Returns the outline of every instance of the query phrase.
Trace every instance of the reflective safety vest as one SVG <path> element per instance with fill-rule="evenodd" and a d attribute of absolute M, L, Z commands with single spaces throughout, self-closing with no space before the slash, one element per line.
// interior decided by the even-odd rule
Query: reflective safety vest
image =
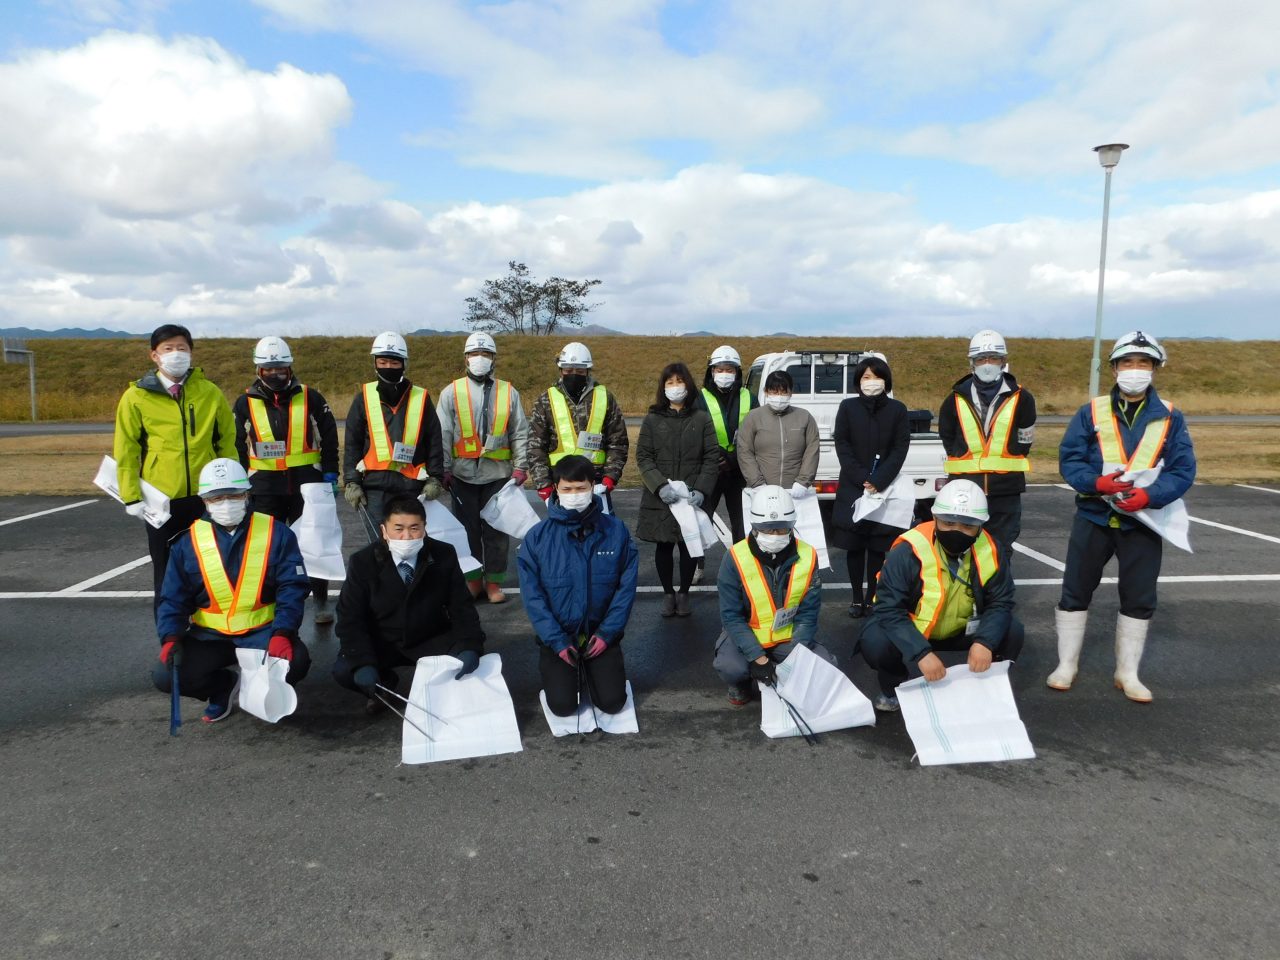
<path fill-rule="evenodd" d="M 414 480 L 424 479 L 426 475 L 424 466 L 401 463 L 392 459 L 394 445 L 389 435 L 382 411 L 382 404 L 377 391 L 377 381 L 364 384 L 363 393 L 369 445 L 362 461 L 365 471 L 378 470 L 392 470 Z M 419 437 L 426 407 L 429 399 L 427 390 L 413 385 L 407 393 L 407 407 L 403 433 L 400 442 L 411 439 L 416 443 Z"/>
<path fill-rule="evenodd" d="M 213 525 L 208 520 L 197 520 L 189 530 L 209 601 L 207 606 L 196 611 L 191 618 L 194 624 L 228 635 L 238 636 L 274 622 L 275 602 L 263 604 L 260 597 L 266 581 L 275 522 L 271 516 L 253 512 L 244 544 L 240 570 L 236 585 L 232 586 L 219 550 Z"/>
<path fill-rule="evenodd" d="M 1091 404 L 1094 429 L 1097 435 L 1104 466 L 1123 466 L 1129 471 L 1153 468 L 1159 460 L 1172 422 L 1169 416 L 1149 422 L 1132 456 L 1126 456 L 1119 423 L 1110 395 L 1094 398 Z M 1171 403 L 1163 401 L 1170 414 L 1173 408 Z"/>
<path fill-rule="evenodd" d="M 585 455 L 593 464 L 603 465 L 608 457 L 605 449 L 593 451 L 577 448 L 578 435 L 566 395 L 557 387 L 551 387 L 547 392 L 557 436 L 557 450 L 549 454 L 549 464 L 554 465 L 566 455 Z M 607 389 L 598 383 L 593 389 L 590 413 L 584 433 L 602 434 L 607 406 Z"/>
<path fill-rule="evenodd" d="M 953 396 L 960 427 L 968 449 L 963 456 L 946 458 L 945 469 L 948 474 L 1002 473 L 1029 471 L 1028 457 L 1009 454 L 1008 443 L 1014 429 L 1016 413 L 1021 394 L 1020 389 L 1013 392 L 997 411 L 992 421 L 990 435 L 984 438 L 982 426 L 971 404 L 958 393 Z"/>
<path fill-rule="evenodd" d="M 482 457 L 497 460 L 508 460 L 512 457 L 509 445 L 501 448 L 485 449 L 474 423 L 472 414 L 470 377 L 461 377 L 453 383 L 460 436 L 453 446 L 453 457 L 463 459 L 478 459 Z M 511 385 L 507 381 L 495 380 L 495 419 L 489 434 L 494 437 L 504 437 L 507 433 L 511 400 Z"/>
<path fill-rule="evenodd" d="M 793 623 L 788 621 L 785 626 L 775 630 L 773 626 L 778 611 L 761 564 L 751 551 L 748 539 L 744 539 L 733 546 L 730 552 L 738 572 L 750 605 L 750 616 L 748 624 L 762 647 L 769 648 L 791 640 L 793 633 Z M 810 586 L 817 561 L 816 551 L 810 544 L 796 540 L 798 558 L 792 569 L 783 607 L 789 611 L 798 608 Z"/>
<path fill-rule="evenodd" d="M 922 595 L 916 610 L 911 616 L 912 623 L 926 639 L 930 639 L 942 610 L 945 597 L 943 567 L 933 544 L 935 523 L 931 521 L 922 524 L 903 534 L 894 541 L 894 545 L 905 542 L 910 546 L 920 564 Z M 999 569 L 998 553 L 993 538 L 984 529 L 970 551 L 972 567 L 976 572 L 979 584 L 985 585 Z"/>
<path fill-rule="evenodd" d="M 703 387 L 702 393 L 714 426 L 719 446 L 727 452 L 733 452 L 736 444 L 729 440 L 727 427 L 721 407 L 715 394 L 710 389 Z M 738 423 L 736 428 L 740 428 L 750 409 L 750 391 L 744 387 L 740 390 Z"/>
<path fill-rule="evenodd" d="M 260 459 L 256 456 L 258 443 L 278 443 L 271 426 L 266 404 L 261 398 L 248 397 L 248 408 L 255 438 L 251 438 L 249 465 L 251 470 L 281 471 L 293 467 L 319 464 L 321 455 L 311 442 L 307 393 L 307 388 L 304 384 L 299 391 L 291 397 L 289 408 L 289 424 L 284 456 L 279 458 Z"/>

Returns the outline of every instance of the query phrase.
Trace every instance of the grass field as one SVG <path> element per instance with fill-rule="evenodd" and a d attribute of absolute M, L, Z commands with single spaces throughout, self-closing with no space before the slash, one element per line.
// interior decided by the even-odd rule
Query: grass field
<path fill-rule="evenodd" d="M 1272 413 L 1280 412 L 1280 341 L 1169 341 L 1170 364 L 1157 375 L 1160 391 L 1187 412 L 1201 414 Z M 39 418 L 47 420 L 109 421 L 125 386 L 151 368 L 145 340 L 29 340 L 36 354 Z M 749 364 L 757 355 L 789 347 L 800 349 L 878 349 L 887 355 L 894 373 L 895 395 L 910 407 L 936 410 L 952 382 L 965 372 L 967 341 L 955 338 L 744 338 L 731 341 Z M 598 378 L 614 392 L 628 415 L 641 415 L 652 401 L 660 368 L 674 360 L 684 360 L 700 379 L 708 354 L 723 338 L 614 336 L 590 338 Z M 1042 413 L 1071 413 L 1086 400 L 1091 340 L 1010 339 L 1011 368 L 1035 395 Z M 297 375 L 324 393 L 340 418 L 344 416 L 359 384 L 371 378 L 368 338 L 311 337 L 291 340 Z M 571 334 L 560 337 L 499 337 L 499 373 L 516 384 L 528 406 L 556 377 L 555 356 Z M 194 360 L 231 398 L 253 381 L 252 339 L 198 340 Z M 410 337 L 411 378 L 435 392 L 462 372 L 462 336 Z M 28 420 L 29 408 L 26 366 L 0 364 L 0 420 Z"/>

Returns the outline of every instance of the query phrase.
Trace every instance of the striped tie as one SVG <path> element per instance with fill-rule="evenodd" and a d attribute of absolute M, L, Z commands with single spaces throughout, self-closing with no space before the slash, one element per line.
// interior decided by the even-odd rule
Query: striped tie
<path fill-rule="evenodd" d="M 414 572 L 412 565 L 406 562 L 402 562 L 398 564 L 398 570 L 406 586 L 412 585 Z"/>

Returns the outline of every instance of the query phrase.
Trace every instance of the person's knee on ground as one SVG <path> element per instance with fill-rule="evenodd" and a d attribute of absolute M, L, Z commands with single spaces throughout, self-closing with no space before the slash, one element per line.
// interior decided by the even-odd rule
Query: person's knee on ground
<path fill-rule="evenodd" d="M 565 690 L 549 690 L 544 687 L 544 693 L 548 709 L 555 715 L 559 717 L 571 717 L 576 713 L 579 705 L 578 698 Z"/>
<path fill-rule="evenodd" d="M 863 658 L 877 674 L 882 693 L 891 697 L 895 695 L 896 687 L 907 679 L 909 672 L 901 652 L 892 642 L 886 633 L 876 628 L 872 622 L 863 630 L 860 639 Z"/>

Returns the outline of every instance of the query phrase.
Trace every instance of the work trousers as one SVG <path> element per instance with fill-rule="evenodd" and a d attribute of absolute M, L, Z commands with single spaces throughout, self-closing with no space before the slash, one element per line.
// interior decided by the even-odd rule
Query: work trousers
<path fill-rule="evenodd" d="M 989 520 L 984 524 L 984 529 L 1001 547 L 1001 560 L 1011 572 L 1014 552 L 1013 545 L 1021 534 L 1022 499 L 1020 494 L 988 497 Z"/>
<path fill-rule="evenodd" d="M 581 658 L 577 666 L 569 666 L 547 646 L 539 644 L 539 667 L 548 708 L 557 716 L 572 716 L 578 708 L 580 691 L 585 684 L 591 702 L 597 710 L 607 714 L 616 714 L 624 708 L 626 701 L 626 678 L 623 657 L 619 643 L 613 643 L 599 656 L 589 659 Z"/>
<path fill-rule="evenodd" d="M 299 489 L 290 494 L 265 494 L 253 493 L 251 497 L 251 510 L 272 516 L 277 521 L 287 525 L 291 524 L 301 516 L 304 506 L 304 499 Z M 321 605 L 328 600 L 328 581 L 314 578 L 310 578 L 311 593 Z"/>
<path fill-rule="evenodd" d="M 182 649 L 178 672 L 180 695 L 202 701 L 225 694 L 236 682 L 238 671 L 233 668 L 238 664 L 236 644 L 230 639 L 224 641 L 200 639 L 188 634 L 179 642 Z M 286 679 L 289 684 L 295 685 L 305 678 L 310 668 L 309 651 L 302 641 L 295 639 L 292 643 L 292 658 Z M 158 661 L 153 668 L 153 684 L 163 693 L 171 693 L 172 669 Z M 266 651 L 257 651 L 261 656 Z"/>
<path fill-rule="evenodd" d="M 467 575 L 469 579 L 478 579 L 482 576 L 491 583 L 501 583 L 505 580 L 509 556 L 509 537 L 480 518 L 480 512 L 493 496 L 506 485 L 507 480 L 496 480 L 485 483 L 471 483 L 455 477 L 451 486 L 456 516 L 465 529 L 472 555 L 483 564 L 483 568 Z"/>
<path fill-rule="evenodd" d="M 1121 614 L 1135 619 L 1150 620 L 1157 606 L 1157 582 L 1161 566 L 1163 542 L 1159 535 L 1142 524 L 1127 530 L 1098 525 L 1077 514 L 1074 520 L 1069 542 L 1059 609 L 1066 611 L 1082 611 L 1088 609 L 1107 563 L 1114 554 L 1118 561 L 1118 589 Z"/>
<path fill-rule="evenodd" d="M 158 608 L 172 540 L 187 531 L 193 523 L 203 515 L 205 509 L 203 500 L 199 496 L 173 498 L 170 503 L 171 518 L 159 528 L 155 528 L 144 521 L 148 539 L 148 548 L 153 570 L 153 614 Z"/>
<path fill-rule="evenodd" d="M 860 639 L 861 651 L 866 661 L 877 673 L 881 691 L 888 696 L 894 696 L 897 686 L 911 677 L 921 676 L 917 662 L 907 663 L 901 650 L 892 640 L 889 632 L 873 619 L 863 628 Z M 1015 618 L 1011 618 L 1009 628 L 998 647 L 993 650 L 993 660 L 1017 660 L 1025 639 L 1024 625 Z M 963 633 L 954 637 L 930 641 L 931 652 L 968 651 L 974 641 Z"/>
<path fill-rule="evenodd" d="M 732 685 L 743 685 L 749 680 L 749 662 L 741 651 L 726 632 L 722 631 L 716 643 L 713 666 L 726 683 Z M 794 643 L 789 641 L 771 647 L 766 651 L 773 663 L 782 663 L 794 648 Z M 821 643 L 815 643 L 809 650 L 835 666 L 836 658 Z"/>
<path fill-rule="evenodd" d="M 376 666 L 379 674 L 379 682 L 390 690 L 397 691 L 399 686 L 399 676 L 395 668 L 416 665 L 416 661 L 411 661 L 394 651 L 383 648 L 376 648 L 378 659 Z M 331 674 L 334 680 L 341 686 L 351 691 L 363 693 L 355 683 L 354 676 L 357 667 L 339 653 L 334 663 Z"/>

